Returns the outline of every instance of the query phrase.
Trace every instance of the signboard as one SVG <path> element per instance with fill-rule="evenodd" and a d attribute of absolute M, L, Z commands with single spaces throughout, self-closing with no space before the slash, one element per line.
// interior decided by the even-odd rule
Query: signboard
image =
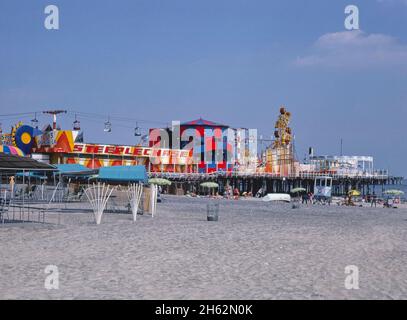
<path fill-rule="evenodd" d="M 74 143 L 72 149 L 65 145 L 60 147 L 57 143 L 54 147 L 48 147 L 34 148 L 35 153 L 61 153 L 90 155 L 111 156 L 131 157 L 144 158 L 149 158 L 152 163 L 157 164 L 188 164 L 192 161 L 192 157 L 190 157 L 190 151 L 186 150 L 177 150 L 157 148 L 152 147 L 132 146 L 102 145 L 98 144 Z"/>
<path fill-rule="evenodd" d="M 189 158 L 189 150 L 178 150 L 155 148 L 136 146 L 126 146 L 104 145 L 89 144 L 75 143 L 72 151 L 68 152 L 69 153 L 95 154 L 102 155 L 134 156 L 141 157 L 163 157 L 168 158 L 172 157 L 177 158 Z"/>

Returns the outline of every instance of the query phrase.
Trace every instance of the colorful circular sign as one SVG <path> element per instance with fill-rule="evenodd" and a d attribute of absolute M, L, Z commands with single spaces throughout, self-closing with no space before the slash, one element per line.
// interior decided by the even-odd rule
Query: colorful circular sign
<path fill-rule="evenodd" d="M 18 127 L 15 133 L 14 139 L 15 143 L 15 145 L 19 148 L 26 154 L 32 153 L 31 152 L 31 151 L 34 141 L 34 128 L 30 126 L 26 125 L 21 125 L 23 126 Z"/>

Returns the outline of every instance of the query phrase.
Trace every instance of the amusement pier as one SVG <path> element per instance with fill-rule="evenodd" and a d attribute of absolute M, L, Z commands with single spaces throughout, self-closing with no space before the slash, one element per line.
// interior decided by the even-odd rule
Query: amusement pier
<path fill-rule="evenodd" d="M 62 117 L 66 110 L 49 110 L 42 112 L 53 117 L 52 123 L 40 128 L 36 116 L 28 125 L 21 121 L 15 124 L 9 132 L 0 131 L 0 152 L 21 157 L 29 157 L 39 162 L 55 166 L 58 174 L 53 173 L 53 182 L 62 181 L 88 183 L 92 181 L 105 180 L 112 184 L 125 184 L 131 181 L 124 174 L 120 174 L 121 169 L 125 170 L 131 167 L 144 167 L 149 178 L 165 178 L 172 182 L 167 191 L 172 194 L 183 195 L 189 193 L 201 193 L 200 184 L 207 181 L 217 182 L 219 195 L 231 188 L 236 189 L 242 194 L 253 195 L 271 193 L 287 193 L 294 188 L 301 187 L 310 192 L 314 191 L 315 180 L 319 177 L 329 177 L 332 185 L 332 195 L 345 195 L 349 190 L 358 189 L 364 196 L 382 191 L 387 184 L 401 184 L 403 178 L 389 175 L 388 171 L 375 168 L 373 156 L 357 155 L 315 155 L 311 146 L 307 157 L 303 162 L 296 158 L 292 130 L 290 126 L 291 113 L 281 106 L 273 130 L 273 138 L 263 150 L 250 151 L 250 141 L 258 137 L 251 137 L 248 129 L 236 128 L 200 118 L 196 120 L 180 123 L 178 130 L 181 135 L 186 132 L 195 132 L 201 139 L 201 146 L 185 150 L 185 144 L 177 144 L 171 139 L 174 128 L 169 126 L 164 128 L 149 128 L 149 134 L 142 136 L 137 126 L 133 134 L 141 139 L 139 144 L 133 145 L 96 144 L 84 141 L 84 135 L 79 121 L 76 117 L 71 130 L 61 129 L 57 124 L 57 115 Z M 223 156 L 221 161 L 204 156 L 219 149 L 225 156 L 228 152 L 232 157 Z M 100 174 L 101 168 L 116 167 L 116 176 L 104 176 Z M 36 179 L 42 174 L 40 173 L 23 174 L 21 178 Z M 8 179 L 12 173 L 2 168 L 2 180 Z M 111 122 L 106 120 L 104 131 L 111 132 Z M 157 130 L 170 138 L 165 141 L 161 139 L 162 135 L 153 135 Z M 227 138 L 230 131 L 234 132 L 234 138 L 231 142 Z"/>

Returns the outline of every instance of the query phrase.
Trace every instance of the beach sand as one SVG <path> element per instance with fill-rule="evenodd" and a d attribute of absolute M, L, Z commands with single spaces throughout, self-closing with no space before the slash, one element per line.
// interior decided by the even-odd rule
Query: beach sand
<path fill-rule="evenodd" d="M 158 204 L 156 217 L 139 216 L 134 224 L 130 214 L 107 213 L 103 217 L 101 225 L 95 225 L 91 212 L 81 209 L 88 207 L 86 203 L 69 205 L 79 209 L 62 213 L 61 224 L 16 223 L 0 226 L 0 299 L 407 299 L 407 209 L 366 208 L 330 206 L 302 206 L 298 209 L 292 209 L 290 204 L 265 203 L 259 200 L 220 200 L 219 222 L 206 222 L 206 203 L 214 200 L 169 196 L 164 196 L 164 201 Z M 44 288 L 45 275 L 44 270 L 47 265 L 57 265 L 59 273 L 59 290 L 48 290 Z M 359 269 L 359 289 L 347 290 L 344 285 L 347 265 L 356 265 Z M 47 215 L 47 221 L 56 221 L 56 214 Z"/>

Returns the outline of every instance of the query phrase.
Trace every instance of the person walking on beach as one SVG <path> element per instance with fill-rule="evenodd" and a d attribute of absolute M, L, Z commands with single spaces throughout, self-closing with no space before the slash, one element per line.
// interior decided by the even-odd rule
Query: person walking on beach
<path fill-rule="evenodd" d="M 239 198 L 240 193 L 238 189 L 239 188 L 235 188 L 233 192 L 234 198 L 236 200 L 240 199 Z"/>
<path fill-rule="evenodd" d="M 373 191 L 373 195 L 371 197 L 371 207 L 374 207 L 372 206 L 376 207 L 377 205 L 377 197 L 375 193 Z"/>
<path fill-rule="evenodd" d="M 14 175 L 13 177 L 12 175 L 9 179 L 10 183 L 10 190 L 12 197 L 14 194 L 15 178 Z"/>
<path fill-rule="evenodd" d="M 227 186 L 226 195 L 227 199 L 229 199 L 233 198 L 233 190 L 231 186 Z"/>
<path fill-rule="evenodd" d="M 311 205 L 312 203 L 313 205 L 313 194 L 311 191 L 308 195 L 308 199 Z"/>
<path fill-rule="evenodd" d="M 304 193 L 302 196 L 302 204 L 308 204 L 308 194 Z"/>

